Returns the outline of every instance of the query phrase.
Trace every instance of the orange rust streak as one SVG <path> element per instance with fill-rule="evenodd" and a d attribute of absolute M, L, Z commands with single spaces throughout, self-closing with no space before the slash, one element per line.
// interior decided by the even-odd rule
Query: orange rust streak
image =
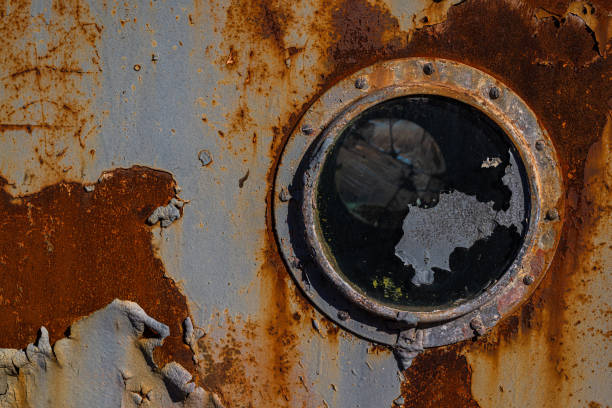
<path fill-rule="evenodd" d="M 479 404 L 474 400 L 471 394 L 471 371 L 465 356 L 458 354 L 458 347 L 454 346 L 446 349 L 441 348 L 429 350 L 415 359 L 411 367 L 404 372 L 407 379 L 402 385 L 401 390 L 404 401 L 403 408 L 453 408 L 457 407 L 468 408 L 480 408 Z"/>
<path fill-rule="evenodd" d="M 2 317 L 0 335 L 0 347 L 20 348 L 33 341 L 40 326 L 45 326 L 49 331 L 52 342 L 61 338 L 72 322 L 105 306 L 116 298 L 137 302 L 154 318 L 170 326 L 171 333 L 163 347 L 156 351 L 156 360 L 161 366 L 173 359 L 194 372 L 190 350 L 183 344 L 181 336 L 181 323 L 189 314 L 186 300 L 173 281 L 165 276 L 163 264 L 154 254 L 151 244 L 152 232 L 144 221 L 156 207 L 167 204 L 174 195 L 175 184 L 170 174 L 142 167 L 114 170 L 95 186 L 95 191 L 88 193 L 79 183 L 60 183 L 46 188 L 35 194 L 16 198 L 0 190 L 0 211 L 4 215 L 0 221 L 0 313 Z M 0 187 L 6 187 L 6 180 L 0 177 Z"/>
<path fill-rule="evenodd" d="M 73 128 L 76 126 L 66 125 L 62 125 L 40 124 L 12 124 L 0 123 L 0 132 L 9 131 L 25 130 L 29 132 L 33 129 L 42 129 L 53 130 L 62 129 Z"/>

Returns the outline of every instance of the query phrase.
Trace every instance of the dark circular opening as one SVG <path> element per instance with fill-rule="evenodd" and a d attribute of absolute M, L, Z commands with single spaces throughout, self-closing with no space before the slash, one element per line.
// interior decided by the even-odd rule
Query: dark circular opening
<path fill-rule="evenodd" d="M 501 277 L 517 255 L 523 243 L 529 220 L 529 193 L 524 166 L 516 149 L 502 129 L 482 112 L 454 99 L 429 95 L 415 95 L 389 100 L 364 111 L 344 129 L 324 163 L 316 192 L 318 230 L 337 272 L 357 290 L 382 304 L 413 310 L 426 310 L 457 305 L 475 297 Z"/>

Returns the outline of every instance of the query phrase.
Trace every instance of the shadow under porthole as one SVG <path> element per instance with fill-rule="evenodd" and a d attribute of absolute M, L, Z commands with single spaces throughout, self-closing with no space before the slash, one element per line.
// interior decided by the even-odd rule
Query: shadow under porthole
<path fill-rule="evenodd" d="M 304 175 L 313 153 L 314 146 L 305 154 L 305 158 L 299 166 L 295 174 L 293 181 L 289 187 L 291 199 L 288 204 L 288 215 L 287 219 L 290 242 L 302 273 L 301 281 L 297 285 L 307 292 L 315 293 L 337 313 L 345 311 L 351 320 L 369 328 L 392 335 L 397 334 L 398 324 L 394 321 L 383 319 L 357 306 L 340 292 L 325 274 L 313 258 L 312 249 L 308 244 L 304 227 L 305 222 L 302 210 L 304 183 Z M 330 311 L 321 310 L 319 304 L 313 303 L 324 315 Z M 337 320 L 337 316 L 328 316 L 333 320 Z M 294 279 L 299 280 L 298 276 L 292 274 Z"/>

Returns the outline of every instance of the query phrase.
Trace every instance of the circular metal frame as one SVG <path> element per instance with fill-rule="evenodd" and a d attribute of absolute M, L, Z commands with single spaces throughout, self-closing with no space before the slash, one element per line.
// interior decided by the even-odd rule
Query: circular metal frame
<path fill-rule="evenodd" d="M 420 326 L 425 333 L 424 346 L 429 347 L 453 343 L 473 336 L 475 324 L 480 332 L 485 331 L 511 312 L 528 297 L 542 278 L 556 249 L 561 227 L 562 191 L 560 167 L 552 142 L 529 107 L 510 89 L 489 75 L 472 67 L 448 60 L 416 58 L 409 58 L 378 63 L 362 70 L 340 82 L 323 94 L 306 112 L 287 142 L 276 176 L 274 210 L 277 236 L 281 251 L 294 277 L 309 298 L 327 315 L 343 327 L 369 339 L 386 344 L 394 344 L 397 328 Z M 530 193 L 531 214 L 522 247 L 511 265 L 498 280 L 476 297 L 449 308 L 435 308 L 426 311 L 385 305 L 365 296 L 336 271 L 318 231 L 316 194 L 319 175 L 323 164 L 346 125 L 368 108 L 391 99 L 415 94 L 438 95 L 458 100 L 478 109 L 499 125 L 515 146 L 526 170 Z M 349 304 L 360 308 L 362 312 L 346 311 L 347 305 L 335 296 L 312 289 L 311 279 L 320 273 Z M 557 217 L 547 216 L 552 211 Z"/>

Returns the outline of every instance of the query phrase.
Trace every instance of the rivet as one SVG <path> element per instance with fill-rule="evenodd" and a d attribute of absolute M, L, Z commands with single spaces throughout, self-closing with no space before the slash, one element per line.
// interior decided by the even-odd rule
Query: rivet
<path fill-rule="evenodd" d="M 559 219 L 559 214 L 557 209 L 555 208 L 551 208 L 553 209 L 549 209 L 546 214 L 546 220 L 550 221 L 554 221 L 558 219 Z"/>
<path fill-rule="evenodd" d="M 534 280 L 534 277 L 531 275 L 527 275 L 523 278 L 523 282 L 525 285 L 529 285 L 533 284 Z"/>
<path fill-rule="evenodd" d="M 310 125 L 306 124 L 302 126 L 301 130 L 304 134 L 308 135 L 312 134 L 314 130 Z"/>
<path fill-rule="evenodd" d="M 426 75 L 430 75 L 433 74 L 434 70 L 433 64 L 431 63 L 426 63 L 423 67 L 423 71 Z"/>
<path fill-rule="evenodd" d="M 363 89 L 367 88 L 368 84 L 367 83 L 367 79 L 364 77 L 360 77 L 355 80 L 355 84 L 354 84 L 357 89 Z"/>
<path fill-rule="evenodd" d="M 545 142 L 541 140 L 537 140 L 539 141 L 536 141 L 535 146 L 538 151 L 540 151 L 544 150 L 545 146 Z"/>
<path fill-rule="evenodd" d="M 348 320 L 350 316 L 348 312 L 346 311 L 340 310 L 342 311 L 338 311 L 337 315 L 340 320 L 343 321 L 344 321 Z"/>
<path fill-rule="evenodd" d="M 499 98 L 500 94 L 500 92 L 499 88 L 495 87 L 491 87 L 489 90 L 489 95 L 490 99 L 494 100 Z"/>

